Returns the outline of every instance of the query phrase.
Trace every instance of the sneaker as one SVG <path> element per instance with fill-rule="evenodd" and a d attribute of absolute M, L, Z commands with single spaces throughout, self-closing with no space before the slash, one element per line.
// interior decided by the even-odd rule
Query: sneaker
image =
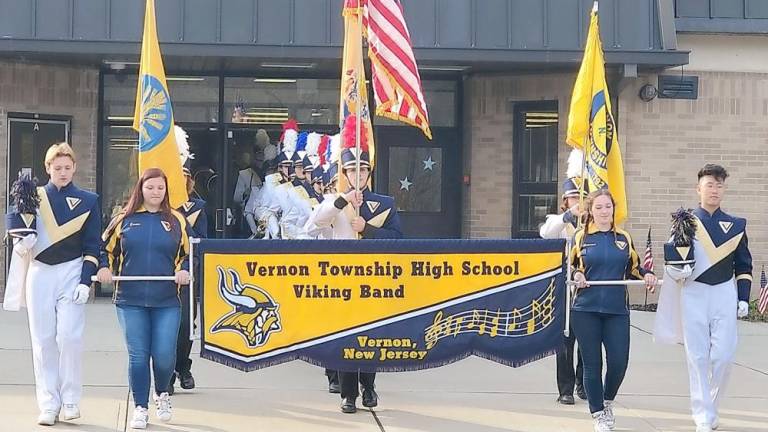
<path fill-rule="evenodd" d="M 52 426 L 56 423 L 57 419 L 59 413 L 57 411 L 45 410 L 40 413 L 37 421 L 38 425 L 48 426 Z"/>
<path fill-rule="evenodd" d="M 190 390 L 195 388 L 195 382 L 194 378 L 191 373 L 192 372 L 186 371 L 188 372 L 183 372 L 178 374 L 181 388 L 186 390 Z"/>
<path fill-rule="evenodd" d="M 606 418 L 606 422 L 609 427 L 613 430 L 615 426 L 615 416 L 613 410 L 614 405 L 614 401 L 606 400 L 604 403 L 604 411 Z"/>
<path fill-rule="evenodd" d="M 148 411 L 146 407 L 136 406 L 133 413 L 133 416 L 130 422 L 130 427 L 133 429 L 146 429 L 148 422 Z"/>
<path fill-rule="evenodd" d="M 605 411 L 599 411 L 592 414 L 594 422 L 594 432 L 609 432 L 614 429 L 608 425 L 607 418 Z"/>
<path fill-rule="evenodd" d="M 712 428 L 710 424 L 700 424 L 702 425 L 697 425 L 696 432 L 712 432 L 713 429 Z"/>
<path fill-rule="evenodd" d="M 79 406 L 76 404 L 63 404 L 62 416 L 65 421 L 77 419 L 81 417 Z"/>
<path fill-rule="evenodd" d="M 165 422 L 169 422 L 172 417 L 172 410 L 170 398 L 169 394 L 166 392 L 164 392 L 160 395 L 152 395 L 156 406 L 156 415 L 161 421 Z"/>

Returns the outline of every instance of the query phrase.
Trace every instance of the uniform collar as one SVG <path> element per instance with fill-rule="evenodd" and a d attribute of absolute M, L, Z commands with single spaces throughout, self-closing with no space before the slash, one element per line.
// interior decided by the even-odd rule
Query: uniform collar
<path fill-rule="evenodd" d="M 65 186 L 60 189 L 58 189 L 52 181 L 49 181 L 46 185 L 45 187 L 47 191 L 52 192 L 66 192 L 71 191 L 74 187 L 74 183 L 72 182 L 69 183 Z"/>
<path fill-rule="evenodd" d="M 702 208 L 704 207 L 699 206 L 696 210 L 695 212 L 696 216 L 700 219 L 714 219 L 721 215 L 723 213 L 721 209 L 719 207 L 711 214 L 706 210 Z"/>
<path fill-rule="evenodd" d="M 144 204 L 137 209 L 135 213 L 143 213 L 154 214 L 158 214 L 160 213 L 160 209 L 156 212 L 151 212 L 145 208 Z"/>
<path fill-rule="evenodd" d="M 600 231 L 595 223 L 591 222 L 590 223 L 587 229 L 587 234 L 593 234 L 601 232 L 611 232 L 609 231 Z"/>

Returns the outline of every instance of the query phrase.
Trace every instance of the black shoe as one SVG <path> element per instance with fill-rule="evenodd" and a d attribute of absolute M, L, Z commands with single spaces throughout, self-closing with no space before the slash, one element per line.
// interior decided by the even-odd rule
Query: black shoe
<path fill-rule="evenodd" d="M 176 373 L 172 374 L 171 380 L 169 385 L 167 391 L 169 395 L 173 395 L 175 392 L 175 386 L 174 386 L 176 379 Z"/>
<path fill-rule="evenodd" d="M 578 398 L 582 400 L 586 400 L 587 399 L 587 395 L 584 387 L 582 386 L 584 385 L 578 385 L 580 386 L 576 386 L 576 394 Z"/>
<path fill-rule="evenodd" d="M 562 395 L 558 397 L 557 402 L 564 405 L 573 405 L 575 404 L 574 397 L 571 395 Z"/>
<path fill-rule="evenodd" d="M 335 382 L 330 382 L 329 385 L 328 389 L 329 393 L 335 394 L 339 394 L 340 392 L 340 387 L 339 383 Z"/>
<path fill-rule="evenodd" d="M 369 408 L 376 407 L 378 404 L 378 397 L 376 393 L 373 389 L 363 389 L 362 398 L 362 402 L 363 406 Z"/>
<path fill-rule="evenodd" d="M 179 373 L 179 379 L 181 388 L 186 390 L 190 390 L 195 388 L 195 382 L 194 378 L 189 370 L 188 372 Z"/>
<path fill-rule="evenodd" d="M 355 399 L 347 398 L 343 399 L 342 398 L 341 411 L 344 413 L 355 413 L 357 410 L 356 403 Z"/>

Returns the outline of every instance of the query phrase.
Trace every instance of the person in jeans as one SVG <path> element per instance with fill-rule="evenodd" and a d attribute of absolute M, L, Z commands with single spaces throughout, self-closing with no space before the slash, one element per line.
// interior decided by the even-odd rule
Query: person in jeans
<path fill-rule="evenodd" d="M 118 319 L 123 330 L 129 357 L 129 381 L 133 396 L 135 407 L 130 426 L 135 429 L 145 429 L 148 422 L 148 403 L 150 387 L 150 360 L 154 374 L 155 391 L 153 395 L 157 417 L 164 422 L 171 420 L 171 404 L 167 388 L 174 370 L 177 338 L 180 320 L 180 286 L 189 284 L 190 276 L 188 271 L 189 229 L 185 216 L 170 207 L 167 189 L 167 178 L 161 169 L 151 168 L 146 170 L 138 181 L 123 212 L 113 219 L 104 234 L 98 276 L 100 283 L 111 283 L 113 272 L 118 276 L 174 276 L 174 281 L 116 281 L 113 300 L 116 305 Z"/>
<path fill-rule="evenodd" d="M 653 292 L 657 279 L 653 273 L 643 269 L 629 234 L 614 225 L 615 202 L 607 188 L 590 193 L 585 204 L 587 215 L 585 228 L 576 232 L 571 253 L 574 280 L 577 290 L 572 306 L 571 323 L 580 347 L 584 366 L 584 382 L 590 411 L 594 421 L 594 432 L 612 431 L 615 424 L 613 404 L 625 375 L 629 360 L 630 326 L 627 289 L 625 285 L 590 286 L 588 281 L 604 281 L 632 279 L 644 279 L 647 289 Z M 602 372 L 602 353 L 604 346 L 606 355 L 606 372 L 604 383 Z"/>

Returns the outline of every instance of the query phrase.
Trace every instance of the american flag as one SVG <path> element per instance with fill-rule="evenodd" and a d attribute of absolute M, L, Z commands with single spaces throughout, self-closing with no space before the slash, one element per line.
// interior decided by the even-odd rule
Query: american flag
<path fill-rule="evenodd" d="M 643 264 L 643 268 L 647 270 L 652 272 L 654 268 L 654 263 L 652 251 L 651 231 L 651 227 L 649 226 L 648 234 L 647 238 L 646 247 Z"/>
<path fill-rule="evenodd" d="M 760 314 L 764 314 L 768 308 L 768 280 L 766 277 L 765 268 L 763 265 L 760 280 L 760 284 L 761 288 L 758 303 L 758 310 Z"/>
<path fill-rule="evenodd" d="M 411 40 L 399 0 L 362 0 L 364 5 L 363 26 L 368 43 L 369 56 L 371 60 L 372 82 L 376 104 L 376 114 L 385 117 L 412 125 L 421 129 L 427 137 L 431 139 L 426 102 L 423 94 L 420 76 L 412 48 Z"/>

